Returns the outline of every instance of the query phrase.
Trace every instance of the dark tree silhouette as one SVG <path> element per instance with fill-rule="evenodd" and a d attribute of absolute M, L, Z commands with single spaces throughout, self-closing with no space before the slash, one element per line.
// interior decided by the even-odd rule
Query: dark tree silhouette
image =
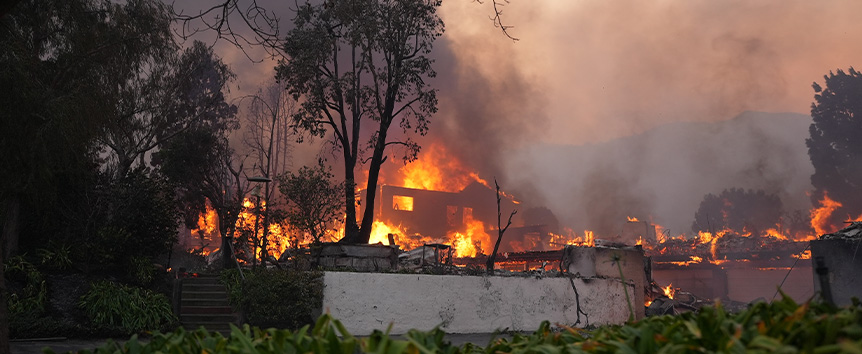
<path fill-rule="evenodd" d="M 501 207 L 501 190 L 495 178 L 497 213 L 497 224 L 498 235 L 493 249 L 486 262 L 486 271 L 488 275 L 494 275 L 494 267 L 496 256 L 504 234 L 511 225 L 513 216 L 517 213 L 517 210 L 512 210 L 509 216 L 505 228 L 501 222 L 502 218 Z"/>
<path fill-rule="evenodd" d="M 110 124 L 105 127 L 100 142 L 109 148 L 109 167 L 119 179 L 136 164 L 142 165 L 148 155 L 185 130 L 204 125 L 217 127 L 233 123 L 232 119 L 237 109 L 226 101 L 225 95 L 228 82 L 233 79 L 233 75 L 225 64 L 204 43 L 197 41 L 181 52 L 175 45 L 168 29 L 169 25 L 165 21 L 165 37 L 154 43 L 147 44 L 147 48 L 130 59 L 125 59 L 114 65 L 127 70 L 109 70 L 102 80 L 115 83 L 116 89 L 106 91 L 114 104 Z"/>
<path fill-rule="evenodd" d="M 834 73 L 824 76 L 825 87 L 821 87 L 817 82 L 813 83 L 815 94 L 811 110 L 813 122 L 809 129 L 810 137 L 806 141 L 810 158 L 815 171 L 811 178 L 811 182 L 815 189 L 811 196 L 813 205 L 818 205 L 825 195 L 843 205 L 831 215 L 829 223 L 838 229 L 848 217 L 854 218 L 862 214 L 862 144 L 859 139 L 862 135 L 862 74 L 851 67 L 847 72 L 839 69 Z"/>
<path fill-rule="evenodd" d="M 715 232 L 724 229 L 730 229 L 738 232 L 749 231 L 755 236 L 769 228 L 774 228 L 781 221 L 782 213 L 782 203 L 779 197 L 773 194 L 769 194 L 762 190 L 747 190 L 735 188 L 723 190 L 719 195 L 707 194 L 701 203 L 695 215 L 695 219 L 692 225 L 692 230 L 696 233 L 700 231 Z"/>
<path fill-rule="evenodd" d="M 214 33 L 217 39 L 229 42 L 243 52 L 247 58 L 254 62 L 261 62 L 267 58 L 283 58 L 285 54 L 281 45 L 282 36 L 280 32 L 280 16 L 255 0 L 221 0 L 207 5 L 197 11 L 186 11 L 181 9 L 173 15 L 180 25 L 176 31 L 180 38 L 188 39 L 201 32 Z M 479 4 L 486 4 L 494 11 L 489 17 L 495 27 L 499 28 L 503 34 L 514 41 L 518 40 L 509 32 L 514 26 L 504 23 L 503 9 L 511 0 L 492 0 L 488 1 L 474 0 Z M 247 50 L 253 47 L 259 47 L 264 49 L 266 57 L 255 57 Z"/>
<path fill-rule="evenodd" d="M 231 244 L 237 218 L 243 207 L 244 194 L 248 191 L 248 183 L 242 175 L 242 164 L 236 160 L 233 150 L 229 147 L 225 132 L 206 128 L 183 131 L 176 139 L 171 140 L 158 155 L 161 170 L 178 188 L 179 195 L 185 206 L 187 216 L 192 214 L 195 219 L 204 209 L 207 198 L 217 214 L 219 221 L 219 230 L 222 237 L 221 249 L 224 267 L 231 267 L 233 261 Z"/>
<path fill-rule="evenodd" d="M 289 58 L 277 66 L 277 77 L 284 82 L 293 98 L 302 103 L 293 118 L 293 126 L 301 136 L 330 137 L 332 145 L 341 153 L 344 165 L 346 226 L 342 242 L 363 244 L 369 241 L 374 215 L 374 207 L 380 168 L 385 161 L 387 146 L 398 145 L 404 147 L 405 162 L 414 160 L 420 147 L 411 139 L 395 141 L 389 136 L 391 127 L 394 123 L 404 131 L 425 135 L 430 117 L 437 109 L 436 91 L 428 87 L 425 80 L 435 75 L 428 57 L 435 39 L 442 34 L 443 24 L 437 14 L 440 0 L 406 0 L 397 2 L 365 0 L 352 2 L 326 1 L 319 5 L 301 4 L 294 19 L 295 28 L 288 33 L 284 42 L 284 52 Z M 361 226 L 357 223 L 356 182 L 355 174 L 358 167 L 370 160 Z"/>
<path fill-rule="evenodd" d="M 133 70 L 112 65 L 134 55 L 141 48 L 164 33 L 170 34 L 170 28 L 165 26 L 166 33 L 155 27 L 160 23 L 169 24 L 170 14 L 162 2 L 147 0 L 132 0 L 120 3 L 89 0 L 67 1 L 43 1 L 25 0 L 3 5 L 0 10 L 0 88 L 0 148 L 4 153 L 0 154 L 0 205 L 3 218 L 3 232 L 0 238 L 0 265 L 8 254 L 15 252 L 20 231 L 19 220 L 33 216 L 34 210 L 21 208 L 26 203 L 45 203 L 45 199 L 55 199 L 61 182 L 58 177 L 81 179 L 92 177 L 93 166 L 99 164 L 95 140 L 109 121 L 113 107 L 108 90 L 117 87 L 116 83 L 102 80 L 109 73 L 108 68 L 119 70 Z M 3 281 L 3 267 L 0 267 L 0 353 L 8 351 L 6 324 L 6 293 Z M 53 216 L 62 215 L 61 210 L 54 210 Z"/>

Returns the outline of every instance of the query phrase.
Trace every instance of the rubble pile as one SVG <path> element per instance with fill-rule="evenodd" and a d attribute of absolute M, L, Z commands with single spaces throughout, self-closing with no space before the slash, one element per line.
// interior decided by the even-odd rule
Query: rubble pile
<path fill-rule="evenodd" d="M 704 306 L 714 306 L 717 301 L 696 296 L 695 294 L 677 289 L 669 290 L 670 286 L 666 288 L 662 288 L 653 280 L 647 288 L 647 298 L 650 299 L 646 305 L 645 316 L 677 315 L 687 312 L 697 311 Z M 723 308 L 731 312 L 739 312 L 748 308 L 752 304 L 728 300 L 722 300 L 721 304 Z M 761 298 L 752 302 L 752 303 L 766 300 Z"/>
<path fill-rule="evenodd" d="M 822 235 L 820 239 L 829 240 L 839 239 L 852 240 L 857 240 L 862 239 L 862 221 L 855 221 L 850 223 L 850 225 L 834 233 Z"/>

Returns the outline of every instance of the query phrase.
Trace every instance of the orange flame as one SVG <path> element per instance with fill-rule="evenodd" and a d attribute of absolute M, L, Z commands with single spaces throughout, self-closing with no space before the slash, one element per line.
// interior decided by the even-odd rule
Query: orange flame
<path fill-rule="evenodd" d="M 834 211 L 843 206 L 841 203 L 833 200 L 828 196 L 828 192 L 824 191 L 823 198 L 819 201 L 820 207 L 814 208 L 810 211 L 812 229 L 814 229 L 816 235 L 823 235 L 837 231 L 837 228 L 833 225 L 829 225 L 829 219 Z"/>
<path fill-rule="evenodd" d="M 671 299 L 673 299 L 676 292 L 676 289 L 672 288 L 672 284 L 670 284 L 666 287 L 663 287 L 662 289 L 665 295 L 666 296 Z"/>
<path fill-rule="evenodd" d="M 468 217 L 465 221 L 466 229 L 461 231 L 453 231 L 447 234 L 446 239 L 434 239 L 430 237 L 418 235 L 408 235 L 401 226 L 394 226 L 378 220 L 373 223 L 371 236 L 369 244 L 377 244 L 390 245 L 388 234 L 392 234 L 396 245 L 405 250 L 414 249 L 423 246 L 424 244 L 441 243 L 451 245 L 454 249 L 454 255 L 457 257 L 475 257 L 485 250 L 491 249 L 491 241 L 490 237 L 485 230 L 484 224 L 480 221 Z"/>
<path fill-rule="evenodd" d="M 630 222 L 639 222 L 638 218 L 634 217 L 631 217 L 627 216 L 627 221 Z"/>
<path fill-rule="evenodd" d="M 797 254 L 795 254 L 791 255 L 791 257 L 800 259 L 805 260 L 811 259 L 811 250 L 805 250 L 804 252 Z"/>
<path fill-rule="evenodd" d="M 257 220 L 258 213 L 263 213 L 266 209 L 266 203 L 261 201 L 260 209 L 246 197 L 243 202 L 243 209 L 239 214 L 235 226 L 236 229 L 234 237 L 241 238 L 243 232 L 254 232 L 254 236 L 261 240 L 264 233 L 264 227 L 263 223 Z M 266 249 L 268 254 L 278 259 L 290 245 L 290 236 L 279 224 L 271 223 L 268 228 Z M 255 258 L 260 259 L 261 247 L 255 245 L 254 250 Z"/>
<path fill-rule="evenodd" d="M 471 172 L 462 165 L 459 160 L 450 155 L 440 144 L 433 143 L 422 152 L 420 159 L 401 167 L 398 171 L 403 178 L 402 186 L 407 188 L 433 190 L 438 191 L 457 192 L 463 190 L 466 186 L 475 181 L 489 187 L 488 182 L 480 178 L 475 172 Z"/>
<path fill-rule="evenodd" d="M 595 239 L 594 232 L 589 230 L 584 230 L 584 236 L 582 237 L 576 235 L 570 230 L 566 230 L 574 236 L 569 238 L 566 242 L 567 245 L 572 245 L 586 247 L 595 247 Z"/>
<path fill-rule="evenodd" d="M 190 235 L 197 235 L 197 242 L 191 241 L 189 252 L 197 252 L 201 255 L 206 256 L 219 248 L 216 244 L 216 239 L 220 237 L 218 227 L 218 216 L 216 211 L 207 203 L 204 210 L 199 216 L 197 224 L 197 228 L 190 230 Z M 195 247 L 196 243 L 199 247 Z"/>

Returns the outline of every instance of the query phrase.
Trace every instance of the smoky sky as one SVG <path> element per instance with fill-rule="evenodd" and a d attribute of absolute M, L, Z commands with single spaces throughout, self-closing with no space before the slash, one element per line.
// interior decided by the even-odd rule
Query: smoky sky
<path fill-rule="evenodd" d="M 814 95 L 810 84 L 832 71 L 862 63 L 858 17 L 862 1 L 842 0 L 823 2 L 801 1 L 622 0 L 512 1 L 503 8 L 503 20 L 518 41 L 505 37 L 490 19 L 490 1 L 446 0 L 439 11 L 447 29 L 434 48 L 436 78 L 428 81 L 439 90 L 439 111 L 433 118 L 428 135 L 419 142 L 442 142 L 449 150 L 487 179 L 494 177 L 528 203 L 548 206 L 568 227 L 612 229 L 613 220 L 630 211 L 680 228 L 689 226 L 698 203 L 705 193 L 719 193 L 724 188 L 762 188 L 782 196 L 786 206 L 801 206 L 811 169 L 804 147 L 806 119 Z M 237 49 L 219 42 L 217 50 L 238 75 L 234 94 L 256 90 L 256 84 L 272 77 L 274 62 L 251 63 Z M 713 123 L 730 121 L 747 111 L 794 113 L 742 119 L 749 123 L 710 127 Z M 298 149 L 295 159 L 313 161 L 316 148 Z M 693 128 L 699 135 L 678 127 L 654 130 L 682 122 L 705 124 Z M 290 21 L 290 6 L 275 4 L 284 24 Z M 759 126 L 765 123 L 790 127 L 785 130 Z M 638 141 L 643 134 L 660 141 Z M 699 140 L 709 140 L 707 145 L 695 149 Z"/>

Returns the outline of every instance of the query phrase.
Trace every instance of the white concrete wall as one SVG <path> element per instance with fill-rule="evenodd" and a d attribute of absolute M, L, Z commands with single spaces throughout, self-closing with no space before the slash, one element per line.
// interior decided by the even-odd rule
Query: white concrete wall
<path fill-rule="evenodd" d="M 375 329 L 385 330 L 391 322 L 393 335 L 405 333 L 410 329 L 429 330 L 438 325 L 449 333 L 487 333 L 506 328 L 518 331 L 534 331 L 543 320 L 574 326 L 577 318 L 575 294 L 568 278 L 499 277 L 333 272 L 326 272 L 324 278 L 323 309 L 341 321 L 353 335 L 368 335 Z M 629 315 L 622 284 L 618 279 L 595 279 L 589 280 L 573 279 L 579 294 L 581 310 L 589 316 L 589 320 L 582 314 L 578 328 L 587 325 L 619 324 L 625 322 Z M 634 285 L 627 284 L 629 297 L 633 295 Z M 634 307 L 643 305 L 634 303 Z"/>

